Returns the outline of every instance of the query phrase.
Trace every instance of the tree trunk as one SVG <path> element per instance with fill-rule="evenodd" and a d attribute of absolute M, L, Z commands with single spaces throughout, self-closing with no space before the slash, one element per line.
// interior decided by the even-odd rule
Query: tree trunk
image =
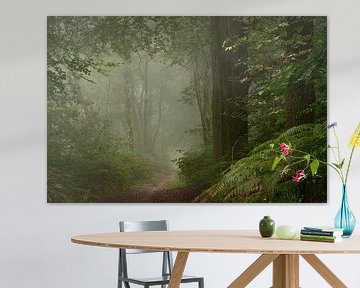
<path fill-rule="evenodd" d="M 154 154 L 155 156 L 156 152 L 156 145 L 160 130 L 162 122 L 163 108 L 162 104 L 163 96 L 164 93 L 162 88 L 160 88 L 159 96 L 158 101 L 158 116 L 156 125 L 155 130 L 152 141 L 151 150 Z"/>
<path fill-rule="evenodd" d="M 143 137 L 142 135 L 143 141 L 143 150 L 146 154 L 150 154 L 152 153 L 151 142 L 151 131 L 152 109 L 152 99 L 151 90 L 149 82 L 149 61 L 150 60 L 146 59 L 144 70 L 143 85 L 144 85 L 143 104 Z"/>
<path fill-rule="evenodd" d="M 250 78 L 247 74 L 247 67 L 246 63 L 247 53 L 247 49 L 244 45 L 232 47 L 231 39 L 246 37 L 246 24 L 237 22 L 233 17 L 212 17 L 212 27 L 214 38 L 214 44 L 212 53 L 213 69 L 213 96 L 212 107 L 213 139 L 214 155 L 216 159 L 224 157 L 229 160 L 237 160 L 247 155 L 248 151 L 248 121 L 247 98 L 250 85 Z M 229 48 L 225 49 L 224 45 Z"/>
<path fill-rule="evenodd" d="M 143 83 L 144 87 L 144 92 L 143 111 L 143 145 L 144 151 L 146 151 L 148 143 L 147 128 L 148 130 L 148 103 L 149 93 L 148 74 L 148 61 L 145 62 L 144 75 Z"/>
<path fill-rule="evenodd" d="M 285 99 L 286 117 L 286 126 L 289 128 L 306 123 L 314 123 L 314 114 L 311 108 L 311 104 L 315 101 L 315 94 L 314 81 L 302 79 L 302 73 L 297 68 L 289 80 Z M 287 52 L 294 61 L 300 61 L 305 59 L 308 55 L 313 47 L 313 37 L 314 29 L 311 17 L 291 17 L 290 22 L 287 28 L 287 43 L 288 41 Z M 300 43 L 299 38 L 303 39 Z"/>
<path fill-rule="evenodd" d="M 129 151 L 134 152 L 134 132 L 133 117 L 132 100 L 131 81 L 132 81 L 130 73 L 126 73 L 125 78 L 124 85 L 125 105 L 126 120 L 127 126 L 127 139 L 129 150 Z"/>
<path fill-rule="evenodd" d="M 193 58 L 193 62 L 192 67 L 194 84 L 196 101 L 197 101 L 197 105 L 199 110 L 202 128 L 202 132 L 203 140 L 204 145 L 208 145 L 211 140 L 210 132 L 211 134 L 210 101 L 210 93 L 209 72 L 209 68 L 207 64 L 203 63 L 204 59 L 200 59 L 200 55 L 195 55 Z"/>

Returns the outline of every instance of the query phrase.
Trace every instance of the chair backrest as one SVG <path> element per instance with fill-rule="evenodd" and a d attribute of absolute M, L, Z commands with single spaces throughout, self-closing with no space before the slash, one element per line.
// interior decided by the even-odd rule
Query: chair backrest
<path fill-rule="evenodd" d="M 119 249 L 119 276 L 128 277 L 127 266 L 127 259 L 126 255 L 129 254 L 152 253 L 159 253 L 159 252 L 163 253 L 162 270 L 162 276 L 171 275 L 172 271 L 173 264 L 173 260 L 171 252 L 167 251 L 166 252 L 158 251 L 143 250 L 129 249 Z M 167 231 L 169 227 L 167 220 L 160 220 L 156 221 L 119 221 L 120 228 L 120 232 L 126 232 L 149 231 Z"/>
<path fill-rule="evenodd" d="M 122 232 L 126 232 L 147 231 L 167 231 L 169 226 L 167 220 L 157 220 L 155 221 L 121 221 L 119 222 L 120 226 L 120 231 Z"/>
<path fill-rule="evenodd" d="M 167 220 L 158 220 L 154 221 L 121 221 L 119 222 L 120 228 L 120 232 L 127 232 L 148 231 L 167 231 L 169 226 Z M 159 252 L 161 251 L 142 250 L 130 249 L 126 249 L 126 254 L 131 254 L 150 253 L 154 253 Z"/>

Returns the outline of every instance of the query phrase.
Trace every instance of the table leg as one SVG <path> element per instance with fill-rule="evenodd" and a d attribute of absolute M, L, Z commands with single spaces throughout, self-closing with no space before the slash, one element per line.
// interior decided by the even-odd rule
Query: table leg
<path fill-rule="evenodd" d="M 228 288 L 243 288 L 245 287 L 259 274 L 271 263 L 280 255 L 277 254 L 263 254 L 244 271 L 239 277 L 228 286 Z"/>
<path fill-rule="evenodd" d="M 316 270 L 331 287 L 338 288 L 347 288 L 347 286 L 329 269 L 316 255 L 312 254 L 302 254 L 301 256 Z"/>
<path fill-rule="evenodd" d="M 169 288 L 179 288 L 180 286 L 181 281 L 185 268 L 189 253 L 190 252 L 178 252 L 176 258 L 173 269 L 168 287 Z"/>
<path fill-rule="evenodd" d="M 252 264 L 234 281 L 227 288 L 244 288 L 272 262 L 273 262 L 273 286 L 270 288 L 299 288 L 299 255 L 295 254 L 283 254 L 279 255 L 275 254 L 263 254 Z M 333 288 L 348 288 L 315 254 L 300 254 Z"/>
<path fill-rule="evenodd" d="M 274 260 L 273 265 L 273 288 L 299 288 L 299 255 L 287 254 L 281 254 L 278 258 Z"/>

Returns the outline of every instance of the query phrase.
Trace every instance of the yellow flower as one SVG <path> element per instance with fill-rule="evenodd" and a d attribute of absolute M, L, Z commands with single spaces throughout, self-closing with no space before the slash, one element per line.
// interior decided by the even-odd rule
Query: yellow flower
<path fill-rule="evenodd" d="M 351 140 L 350 138 L 349 146 L 354 147 L 352 146 L 360 147 L 360 121 L 356 129 L 352 135 Z"/>

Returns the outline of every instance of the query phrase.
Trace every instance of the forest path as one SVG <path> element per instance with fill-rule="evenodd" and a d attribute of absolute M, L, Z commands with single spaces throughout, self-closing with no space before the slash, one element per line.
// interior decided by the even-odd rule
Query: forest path
<path fill-rule="evenodd" d="M 174 184 L 178 178 L 177 170 L 172 170 L 162 176 L 154 182 L 144 184 L 137 187 L 134 191 L 123 194 L 119 202 L 147 203 L 187 203 L 191 202 L 198 196 L 201 191 L 192 187 L 183 187 L 173 188 Z"/>
<path fill-rule="evenodd" d="M 169 174 L 165 174 L 162 178 L 158 179 L 155 183 L 150 183 L 144 184 L 139 186 L 136 192 L 136 193 L 145 194 L 149 196 L 152 194 L 156 194 L 159 191 L 169 190 L 176 181 L 178 178 L 177 172 L 175 171 L 170 171 L 170 173 Z"/>

